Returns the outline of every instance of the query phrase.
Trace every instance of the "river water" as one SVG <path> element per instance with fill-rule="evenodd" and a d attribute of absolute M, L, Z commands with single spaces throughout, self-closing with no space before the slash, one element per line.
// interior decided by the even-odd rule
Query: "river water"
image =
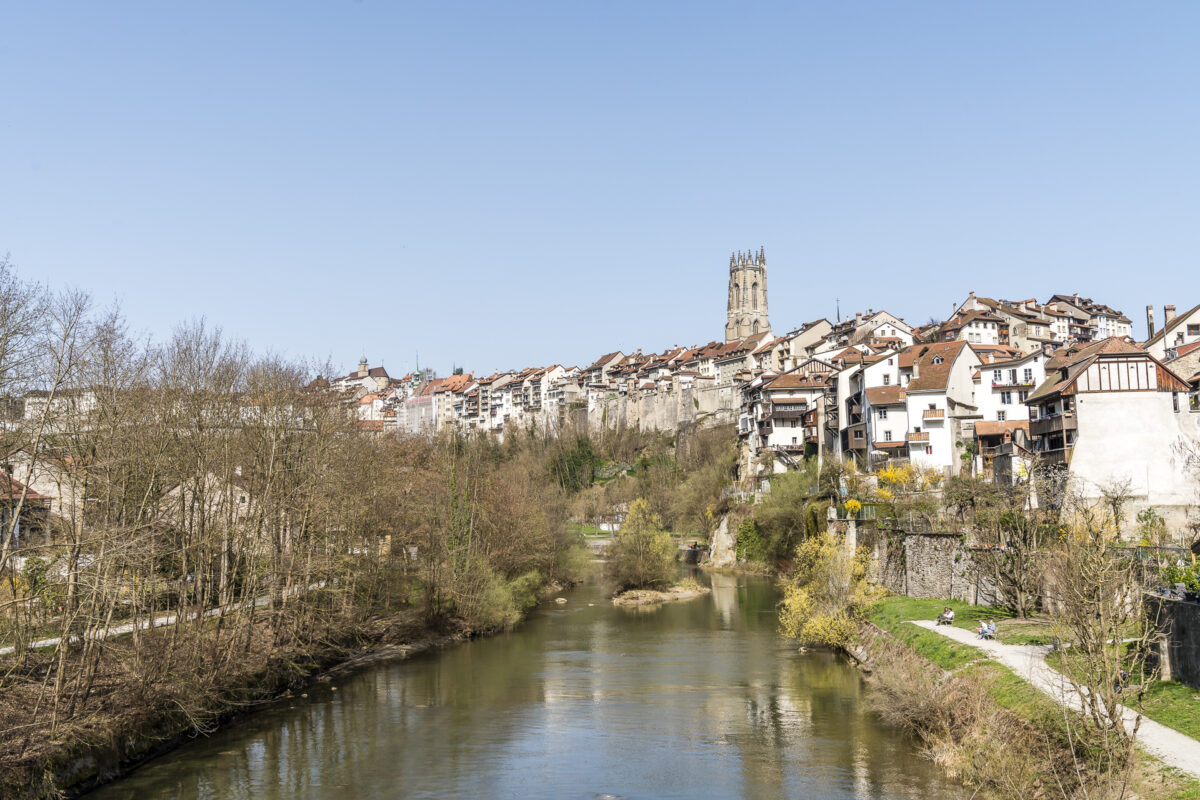
<path fill-rule="evenodd" d="M 712 596 L 647 610 L 618 609 L 608 602 L 602 585 L 588 584 L 566 593 L 567 605 L 546 604 L 512 634 L 473 641 L 407 661 L 384 664 L 307 690 L 308 698 L 282 702 L 153 761 L 126 778 L 88 795 L 89 800 L 304 800 L 388 798 L 579 798 L 918 798 L 932 800 L 961 796 L 961 789 L 944 780 L 907 737 L 882 725 L 867 711 L 863 680 L 842 658 L 825 651 L 803 654 L 776 633 L 775 588 L 763 578 L 697 572 L 714 589 Z"/>

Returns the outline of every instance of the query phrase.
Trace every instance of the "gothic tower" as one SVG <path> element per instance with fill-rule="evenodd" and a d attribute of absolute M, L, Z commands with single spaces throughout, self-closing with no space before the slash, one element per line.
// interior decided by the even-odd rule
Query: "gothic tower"
<path fill-rule="evenodd" d="M 765 249 L 761 248 L 757 253 L 750 251 L 744 254 L 739 251 L 731 255 L 730 262 L 729 292 L 727 306 L 726 342 L 770 330 L 767 303 L 767 283 Z"/>

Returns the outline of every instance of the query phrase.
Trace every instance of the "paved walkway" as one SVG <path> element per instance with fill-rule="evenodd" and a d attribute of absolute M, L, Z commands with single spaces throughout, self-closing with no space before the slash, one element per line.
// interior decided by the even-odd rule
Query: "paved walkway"
<path fill-rule="evenodd" d="M 1045 657 L 1050 650 L 1049 646 L 1007 645 L 991 640 L 981 640 L 972 631 L 952 626 L 937 626 L 933 621 L 919 620 L 912 623 L 964 644 L 978 648 L 996 661 L 1006 666 L 1060 704 L 1079 709 L 1081 705 L 1064 676 L 1046 664 Z M 1144 749 L 1169 766 L 1200 779 L 1200 742 L 1143 716 L 1138 733 L 1138 740 Z M 1123 714 L 1127 727 L 1132 728 L 1137 713 L 1124 707 Z"/>
<path fill-rule="evenodd" d="M 99 630 L 89 634 L 87 638 L 101 640 L 131 633 L 135 630 L 135 623 L 126 623 L 103 630 Z M 173 613 L 166 613 L 153 618 L 139 621 L 136 626 L 139 631 L 176 624 L 177 615 Z M 202 616 L 206 618 L 212 618 L 224 613 L 233 613 L 249 606 L 249 601 L 229 608 L 216 608 L 205 611 Z M 57 646 L 61 640 L 58 636 L 35 641 L 28 645 L 28 649 L 37 649 Z M 270 595 L 263 595 L 254 599 L 253 604 L 257 609 L 267 606 L 270 601 Z M 296 596 L 302 591 L 310 591 L 323 587 L 325 581 L 312 584 L 305 589 L 294 589 L 289 593 Z M 14 653 L 14 646 L 0 646 L 0 656 Z M 195 619 L 196 615 L 185 616 L 185 620 Z M 72 641 L 78 641 L 79 637 L 72 637 Z"/>

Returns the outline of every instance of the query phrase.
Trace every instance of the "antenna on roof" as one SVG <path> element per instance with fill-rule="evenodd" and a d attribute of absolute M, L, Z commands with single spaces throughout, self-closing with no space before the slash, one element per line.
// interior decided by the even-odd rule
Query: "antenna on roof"
<path fill-rule="evenodd" d="M 835 297 L 836 317 L 837 321 L 840 322 L 840 298 Z"/>

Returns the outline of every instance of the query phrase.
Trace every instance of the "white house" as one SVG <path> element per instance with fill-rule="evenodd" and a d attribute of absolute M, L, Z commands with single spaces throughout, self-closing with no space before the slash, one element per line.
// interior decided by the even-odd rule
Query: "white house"
<path fill-rule="evenodd" d="M 1160 360 L 1168 358 L 1167 350 L 1200 342 L 1200 304 L 1177 316 L 1173 305 L 1166 305 L 1164 309 L 1164 323 L 1162 328 L 1152 334 L 1143 346 L 1151 355 Z M 1147 308 L 1148 327 L 1153 327 L 1152 308 Z"/>
<path fill-rule="evenodd" d="M 944 340 L 961 340 L 972 344 L 1001 345 L 1001 328 L 1006 327 L 1003 319 L 987 311 L 972 310 L 958 314 L 942 326 L 941 333 Z"/>
<path fill-rule="evenodd" d="M 973 377 L 973 402 L 977 409 L 981 420 L 1002 422 L 1028 419 L 1028 409 L 1025 403 L 1036 387 L 1044 382 L 1046 356 L 1039 350 L 1015 359 L 990 362 L 982 362 Z"/>
<path fill-rule="evenodd" d="M 974 351 L 962 340 L 925 345 L 920 348 L 912 366 L 912 377 L 907 386 L 905 401 L 910 430 L 907 437 L 909 457 L 912 463 L 950 473 L 958 472 L 960 463 L 959 457 L 964 451 L 960 444 L 963 422 L 973 420 L 978 414 L 972 402 L 972 377 L 980 362 Z"/>

